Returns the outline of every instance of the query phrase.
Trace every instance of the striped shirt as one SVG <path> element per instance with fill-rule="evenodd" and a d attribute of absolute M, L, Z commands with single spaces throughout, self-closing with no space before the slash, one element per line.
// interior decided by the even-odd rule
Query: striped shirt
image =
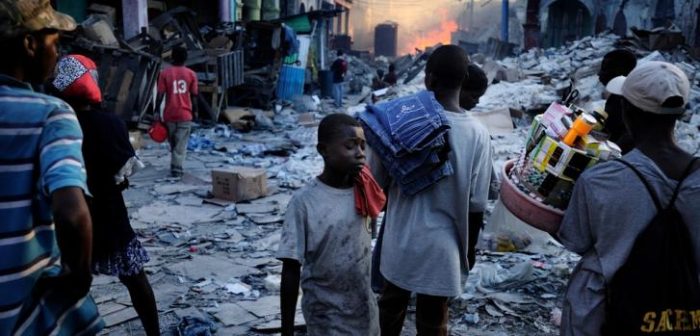
<path fill-rule="evenodd" d="M 34 289 L 38 279 L 61 274 L 60 252 L 57 245 L 50 204 L 50 196 L 54 191 L 66 187 L 78 187 L 87 192 L 85 171 L 81 152 L 82 134 L 75 113 L 67 104 L 56 98 L 33 92 L 31 86 L 0 74 L 0 335 L 93 335 L 104 326 L 91 297 L 69 299 L 64 294 L 55 291 L 39 292 Z"/>

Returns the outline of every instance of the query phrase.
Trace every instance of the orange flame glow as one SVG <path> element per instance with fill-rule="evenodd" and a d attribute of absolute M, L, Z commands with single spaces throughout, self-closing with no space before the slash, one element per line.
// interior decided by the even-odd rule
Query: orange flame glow
<path fill-rule="evenodd" d="M 426 33 L 416 33 L 414 37 L 408 41 L 411 41 L 405 45 L 402 51 L 405 53 L 414 53 L 416 49 L 426 50 L 426 47 L 431 47 L 439 43 L 446 44 L 452 43 L 451 42 L 452 33 L 458 31 L 458 25 L 456 21 L 452 19 L 448 19 L 446 13 L 442 12 L 441 15 L 442 19 L 439 26 L 435 27 Z"/>

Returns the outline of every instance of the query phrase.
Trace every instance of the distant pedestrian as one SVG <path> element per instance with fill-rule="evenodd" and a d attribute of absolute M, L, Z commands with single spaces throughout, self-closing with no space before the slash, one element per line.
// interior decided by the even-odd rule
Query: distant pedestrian
<path fill-rule="evenodd" d="M 158 313 L 153 292 L 144 271 L 144 266 L 149 260 L 147 253 L 138 240 L 130 224 L 127 209 L 121 192 L 128 187 L 127 173 L 132 171 L 137 159 L 129 138 L 125 123 L 115 114 L 101 109 L 102 96 L 96 77 L 97 65 L 90 59 L 81 55 L 68 55 L 59 61 L 52 85 L 58 96 L 70 104 L 76 112 L 84 135 L 82 148 L 87 174 L 87 184 L 92 195 L 87 199 L 93 224 L 93 248 L 92 269 L 93 273 L 115 276 L 127 287 L 134 307 L 140 318 L 148 336 L 160 335 Z"/>
<path fill-rule="evenodd" d="M 394 64 L 390 64 L 388 69 L 388 73 L 384 76 L 384 82 L 391 86 L 396 85 L 398 81 L 398 78 L 396 72 L 395 66 Z"/>
<path fill-rule="evenodd" d="M 426 67 L 425 84 L 445 110 L 446 117 L 451 126 L 447 137 L 451 149 L 447 155 L 455 173 L 441 179 L 427 189 L 412 196 L 406 195 L 396 183 L 391 183 L 391 177 L 378 154 L 372 151 L 367 159 L 379 185 L 388 186 L 388 202 L 381 250 L 380 271 L 387 283 L 379 300 L 381 335 L 397 336 L 401 334 L 412 291 L 417 294 L 416 313 L 417 335 L 448 335 L 447 324 L 449 318 L 448 303 L 451 298 L 462 294 L 469 267 L 468 244 L 471 234 L 468 230 L 472 224 L 483 222 L 492 167 L 490 137 L 487 129 L 475 118 L 466 113 L 459 105 L 460 91 L 463 79 L 467 74 L 468 57 L 462 48 L 447 44 L 436 49 L 429 58 Z"/>
<path fill-rule="evenodd" d="M 158 84 L 158 97 L 156 106 L 160 106 L 161 101 L 165 96 L 165 108 L 162 116 L 168 130 L 168 136 L 171 152 L 171 177 L 182 177 L 184 172 L 183 165 L 186 158 L 187 149 L 193 118 L 198 119 L 198 113 L 196 97 L 198 93 L 198 80 L 195 72 L 185 66 L 188 56 L 187 50 L 182 47 L 175 47 L 172 52 L 172 66 L 165 69 L 160 73 Z"/>
<path fill-rule="evenodd" d="M 333 91 L 334 103 L 337 108 L 341 108 L 343 105 L 343 84 L 348 68 L 348 63 L 344 58 L 344 54 L 342 49 L 337 49 L 337 58 L 331 66 L 331 69 L 333 77 Z"/>
<path fill-rule="evenodd" d="M 606 122 L 604 132 L 610 135 L 610 140 L 619 145 L 622 150 L 623 154 L 625 154 L 633 149 L 633 141 L 624 124 L 622 116 L 623 102 L 623 97 L 619 95 L 611 93 L 606 101 L 605 110 L 608 115 Z M 635 68 L 637 63 L 636 56 L 630 51 L 623 49 L 619 49 L 610 52 L 604 56 L 598 76 L 601 83 L 605 86 L 614 78 L 620 76 L 626 76 Z"/>
<path fill-rule="evenodd" d="M 478 105 L 480 97 L 484 95 L 488 86 L 488 80 L 484 71 L 478 66 L 474 64 L 469 64 L 468 69 L 468 75 L 462 84 L 460 95 L 460 106 L 466 110 L 470 110 Z"/>
<path fill-rule="evenodd" d="M 387 87 L 387 85 L 383 80 L 384 75 L 384 71 L 380 69 L 379 68 L 376 72 L 376 76 L 373 78 L 371 87 L 373 91 L 379 90 Z"/>
<path fill-rule="evenodd" d="M 43 84 L 53 72 L 58 56 L 59 31 L 72 31 L 77 25 L 70 16 L 54 11 L 48 0 L 38 1 L 0 0 L 0 43 L 3 48 L 0 59 L 0 335 L 96 335 L 104 326 L 94 302 L 88 293 L 91 285 L 92 225 L 84 195 L 88 193 L 81 149 L 82 135 L 78 121 L 71 107 L 57 98 L 34 92 L 30 84 Z"/>
<path fill-rule="evenodd" d="M 564 299 L 561 335 L 640 335 L 644 334 L 697 335 L 700 331 L 698 307 L 689 307 L 673 300 L 700 302 L 700 293 L 693 293 L 679 288 L 678 284 L 694 283 L 697 290 L 700 262 L 700 161 L 676 145 L 674 131 L 677 120 L 684 112 L 691 86 L 684 72 L 674 65 L 663 62 L 647 62 L 636 67 L 626 78 L 608 85 L 609 90 L 621 98 L 622 116 L 633 142 L 633 149 L 619 160 L 599 164 L 583 173 L 576 182 L 571 200 L 558 234 L 563 245 L 568 249 L 583 256 L 570 277 Z M 637 313 L 639 309 L 644 310 L 634 318 L 607 318 L 613 314 Z M 623 292 L 630 293 L 637 292 L 623 301 L 614 300 Z M 613 331 L 624 324 L 632 326 L 632 331 Z M 657 218 L 673 218 L 677 214 L 676 221 L 656 222 Z M 669 248 L 684 251 L 676 255 L 668 255 Z M 655 282 L 665 277 L 675 285 Z M 645 300 L 655 300 L 653 306 L 642 306 Z M 619 283 L 620 276 L 628 282 Z M 649 286 L 649 280 L 656 284 Z"/>
<path fill-rule="evenodd" d="M 294 195 L 287 210 L 277 257 L 283 261 L 281 289 L 282 335 L 293 335 L 297 296 L 300 283 L 302 290 L 302 309 L 307 327 L 307 333 L 312 336 L 341 335 L 374 336 L 379 335 L 377 303 L 370 285 L 371 233 L 368 224 L 371 217 L 376 217 L 384 204 L 384 194 L 374 180 L 365 164 L 365 135 L 357 120 L 345 114 L 333 114 L 324 118 L 319 125 L 317 149 L 325 161 L 323 173 Z"/>
<path fill-rule="evenodd" d="M 477 65 L 470 63 L 468 66 L 468 74 L 462 83 L 460 95 L 460 107 L 468 111 L 474 108 L 479 102 L 480 97 L 486 92 L 488 85 L 488 80 L 484 71 Z M 481 221 L 469 221 L 468 259 L 470 269 L 474 267 L 476 259 L 476 246 L 478 242 L 479 235 L 485 224 Z M 498 198 L 498 193 L 499 183 L 496 171 L 492 163 L 492 168 L 489 191 L 489 200 L 494 200 Z"/>

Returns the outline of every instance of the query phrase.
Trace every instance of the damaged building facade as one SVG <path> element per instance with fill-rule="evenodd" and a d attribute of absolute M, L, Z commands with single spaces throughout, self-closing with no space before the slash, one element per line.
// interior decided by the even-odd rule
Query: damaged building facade
<path fill-rule="evenodd" d="M 700 39 L 698 19 L 698 14 L 700 10 L 700 1 L 696 0 L 684 1 L 674 0 L 527 0 L 527 7 L 523 26 L 524 34 L 523 48 L 528 49 L 535 47 L 554 47 L 588 36 L 609 30 L 621 36 L 628 35 L 632 27 L 649 30 L 659 27 L 665 27 L 673 24 L 684 35 L 686 44 L 696 47 L 700 46 Z"/>
<path fill-rule="evenodd" d="M 306 88 L 322 79 L 317 75 L 321 71 L 327 71 L 333 39 L 347 33 L 350 2 L 321 0 L 307 3 L 297 0 L 221 0 L 217 1 L 95 0 L 54 0 L 54 5 L 73 16 L 84 28 L 68 37 L 66 51 L 84 54 L 94 58 L 100 63 L 100 85 L 105 94 L 105 100 L 112 110 L 125 120 L 137 124 L 148 120 L 148 116 L 156 109 L 153 92 L 159 70 L 170 58 L 170 50 L 179 44 L 189 49 L 190 57 L 186 65 L 197 73 L 202 94 L 197 104 L 205 111 L 204 116 L 214 122 L 225 116 L 229 106 L 251 106 L 270 109 L 276 101 L 286 100 L 302 94 Z"/>
<path fill-rule="evenodd" d="M 129 20 L 124 20 L 122 27 L 127 38 L 140 33 L 140 28 L 148 26 L 148 19 L 156 17 L 171 8 L 182 6 L 189 8 L 197 13 L 197 22 L 202 23 L 248 21 L 267 21 L 319 10 L 341 10 L 343 14 L 336 17 L 329 26 L 331 34 L 349 34 L 349 19 L 352 6 L 352 0 L 230 0 L 200 1 L 186 0 L 182 1 L 162 0 L 52 0 L 53 5 L 60 10 L 71 15 L 79 22 L 85 19 L 90 12 L 90 7 L 94 5 L 102 5 L 113 9 L 112 16 L 119 15 L 130 18 Z"/>

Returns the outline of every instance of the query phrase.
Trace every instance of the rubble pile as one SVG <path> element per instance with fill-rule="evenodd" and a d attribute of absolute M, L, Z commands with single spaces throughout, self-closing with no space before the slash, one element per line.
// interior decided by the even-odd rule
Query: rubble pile
<path fill-rule="evenodd" d="M 558 49 L 532 50 L 517 57 L 509 58 L 496 62 L 484 59 L 483 66 L 490 78 L 496 78 L 498 73 L 488 74 L 489 67 L 486 63 L 496 63 L 490 67 L 496 71 L 512 70 L 519 75 L 508 80 L 504 79 L 490 85 L 477 107 L 473 111 L 478 113 L 507 108 L 528 112 L 530 115 L 543 112 L 552 102 L 562 101 L 570 86 L 580 92 L 575 104 L 587 110 L 593 110 L 604 103 L 602 96 L 604 88 L 599 82 L 597 75 L 603 56 L 616 48 L 625 47 L 633 51 L 641 62 L 656 60 L 674 63 L 685 71 L 692 83 L 689 104 L 690 113 L 677 127 L 677 137 L 682 147 L 692 153 L 696 153 L 700 150 L 698 132 L 698 115 L 700 111 L 700 70 L 700 62 L 696 60 L 682 48 L 665 51 L 651 51 L 638 46 L 635 40 L 621 39 L 614 35 L 601 35 L 578 40 Z M 518 127 L 510 134 L 500 134 L 494 139 L 498 168 L 507 159 L 515 158 L 519 153 L 526 135 L 526 127 Z M 413 84 L 403 90 L 409 91 L 420 85 L 415 79 Z M 529 120 L 515 120 L 521 126 L 529 125 Z"/>
<path fill-rule="evenodd" d="M 146 267 L 158 301 L 163 329 L 174 332 L 180 323 L 196 320 L 211 324 L 221 335 L 255 335 L 276 330 L 279 326 L 279 291 L 281 263 L 274 258 L 285 210 L 293 192 L 319 173 L 323 163 L 315 150 L 316 128 L 297 125 L 300 115 L 292 114 L 292 118 L 273 118 L 270 129 L 257 128 L 248 133 L 242 133 L 225 124 L 196 131 L 190 143 L 192 147 L 185 165 L 186 176 L 181 180 L 166 178 L 169 167 L 168 147 L 147 140 L 139 155 L 148 167 L 132 178 L 125 196 L 133 225 L 151 258 Z M 456 334 L 472 334 L 477 331 L 491 331 L 510 336 L 509 330 L 528 328 L 538 332 L 557 329 L 548 320 L 566 280 L 565 270 L 571 268 L 576 258 L 564 251 L 555 248 L 556 256 L 492 253 L 482 254 L 465 294 L 454 302 L 451 325 Z M 258 199 L 236 202 L 213 198 L 211 171 L 232 166 L 245 166 L 265 169 L 267 173 L 267 196 Z M 126 291 L 116 279 L 97 276 L 92 292 L 107 323 L 109 335 L 127 335 L 141 328 Z M 509 322 L 506 329 L 498 321 L 507 317 Z M 533 268 L 528 273 L 517 271 L 518 267 Z M 303 318 L 299 312 L 296 323 L 303 325 Z M 413 322 L 409 319 L 406 326 L 413 329 Z"/>
<path fill-rule="evenodd" d="M 350 93 L 353 94 L 361 93 L 363 87 L 367 87 L 371 86 L 372 80 L 376 75 L 376 70 L 371 66 L 359 58 L 347 55 L 348 67 L 348 72 L 347 76 L 350 82 Z"/>
<path fill-rule="evenodd" d="M 131 187 L 125 194 L 133 225 L 152 259 L 146 267 L 156 295 L 164 335 L 190 335 L 185 330 L 204 329 L 216 330 L 219 335 L 256 335 L 276 332 L 280 327 L 279 291 L 281 263 L 274 258 L 286 207 L 293 193 L 322 170 L 322 161 L 315 149 L 317 125 L 323 115 L 336 110 L 327 107 L 328 102 L 304 95 L 273 112 L 249 109 L 244 127 L 232 120 L 230 125 L 220 124 L 210 128 L 198 128 L 193 132 L 183 180 L 165 178 L 169 170 L 168 146 L 145 140 L 139 156 L 148 166 L 131 179 Z M 562 297 L 568 277 L 579 257 L 564 249 L 541 231 L 521 227 L 508 237 L 498 232 L 509 220 L 498 202 L 492 202 L 486 214 L 490 216 L 479 246 L 482 250 L 463 294 L 451 302 L 451 335 L 558 335 Z M 577 106 L 601 102 L 602 87 L 597 82 L 597 68 L 603 55 L 624 41 L 607 35 L 583 39 L 562 48 L 531 52 L 495 63 L 497 83 L 491 85 L 474 113 L 475 117 L 493 112 L 493 118 L 506 121 L 493 136 L 497 172 L 505 160 L 517 157 L 523 147 L 531 119 L 527 112 L 536 112 L 561 98 L 561 94 L 574 77 L 574 87 L 581 92 Z M 115 278 L 97 277 L 92 291 L 111 335 L 130 335 L 142 329 L 125 289 Z M 228 169 L 234 166 L 264 169 L 267 181 L 265 197 L 235 202 L 215 197 L 211 170 Z M 700 96 L 697 73 L 700 64 L 681 52 L 652 52 L 635 48 L 636 53 L 645 59 L 660 58 L 679 64 L 690 74 L 694 85 L 690 107 L 693 112 L 678 127 L 679 142 L 689 151 L 698 152 L 700 141 L 698 135 Z M 393 95 L 406 95 L 422 89 L 422 73 L 417 73 L 413 79 L 390 89 Z M 349 67 L 352 75 L 363 78 L 375 73 L 374 66 L 351 58 Z M 366 96 L 366 90 L 346 96 L 349 113 L 365 108 L 360 103 Z M 424 61 L 410 57 L 402 60 L 402 82 Z M 405 331 L 415 333 L 414 314 L 408 314 Z M 304 324 L 300 311 L 296 319 L 299 326 Z"/>

